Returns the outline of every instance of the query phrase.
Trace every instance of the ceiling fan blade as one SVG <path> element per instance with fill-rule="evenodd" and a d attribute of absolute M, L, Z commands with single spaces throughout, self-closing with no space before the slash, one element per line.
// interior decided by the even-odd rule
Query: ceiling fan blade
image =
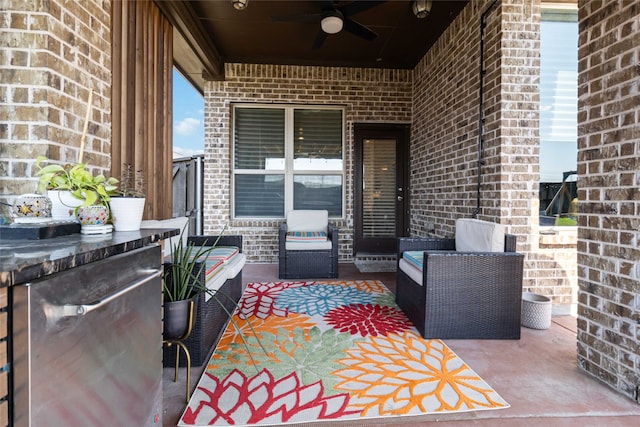
<path fill-rule="evenodd" d="M 312 49 L 318 49 L 322 46 L 325 41 L 327 37 L 327 33 L 323 32 L 325 31 L 320 30 L 312 46 Z"/>
<path fill-rule="evenodd" d="M 301 14 L 293 15 L 275 16 L 271 16 L 271 20 L 274 22 L 318 22 L 324 17 L 324 13 L 315 13 L 311 14 Z"/>
<path fill-rule="evenodd" d="M 359 13 L 380 5 L 387 1 L 354 1 L 346 5 L 338 8 L 343 14 L 346 17 Z"/>
<path fill-rule="evenodd" d="M 345 29 L 355 35 L 370 41 L 374 40 L 378 35 L 367 27 L 353 20 L 349 19 L 344 19 L 344 29 Z"/>

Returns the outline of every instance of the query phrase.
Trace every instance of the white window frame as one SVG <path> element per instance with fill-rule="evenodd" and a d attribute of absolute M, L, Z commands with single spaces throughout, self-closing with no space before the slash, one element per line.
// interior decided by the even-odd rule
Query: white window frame
<path fill-rule="evenodd" d="M 285 216 L 288 211 L 293 210 L 294 202 L 293 194 L 294 188 L 294 175 L 340 175 L 342 184 L 341 204 L 342 208 L 340 216 L 330 216 L 330 218 L 341 219 L 345 218 L 346 184 L 346 149 L 346 136 L 345 107 L 341 106 L 300 104 L 281 104 L 233 103 L 231 107 L 230 144 L 231 148 L 231 187 L 230 196 L 231 218 L 239 220 L 278 220 L 286 217 L 235 217 L 235 174 L 274 175 L 284 175 L 284 197 L 285 201 L 284 210 Z M 285 163 L 284 170 L 248 169 L 235 169 L 235 140 L 234 136 L 235 128 L 235 108 L 281 109 L 285 111 Z M 342 170 L 302 170 L 294 171 L 293 167 L 294 155 L 294 111 L 302 109 L 325 110 L 339 110 L 341 114 L 341 136 Z"/>

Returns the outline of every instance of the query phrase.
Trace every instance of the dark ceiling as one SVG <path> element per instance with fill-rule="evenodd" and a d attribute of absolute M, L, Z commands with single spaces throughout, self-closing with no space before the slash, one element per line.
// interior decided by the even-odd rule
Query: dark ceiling
<path fill-rule="evenodd" d="M 222 64 L 229 62 L 358 67 L 391 68 L 412 69 L 469 1 L 433 1 L 430 14 L 424 19 L 417 19 L 412 10 L 412 1 L 391 0 L 387 1 L 283 1 L 249 0 L 245 10 L 235 10 L 230 0 L 188 0 L 167 2 L 155 0 L 180 32 L 191 31 L 200 32 L 195 37 L 185 36 L 188 45 L 193 48 L 195 43 L 209 45 L 199 47 L 201 59 L 205 56 L 220 69 Z M 348 16 L 376 33 L 377 37 L 371 41 L 357 36 L 345 28 L 340 33 L 327 35 L 320 47 L 313 48 L 321 31 L 319 17 L 311 18 L 307 22 L 293 21 L 277 21 L 272 18 L 322 13 L 323 9 L 332 5 L 346 11 L 357 9 L 366 9 Z M 225 77 L 213 74 L 213 80 Z"/>

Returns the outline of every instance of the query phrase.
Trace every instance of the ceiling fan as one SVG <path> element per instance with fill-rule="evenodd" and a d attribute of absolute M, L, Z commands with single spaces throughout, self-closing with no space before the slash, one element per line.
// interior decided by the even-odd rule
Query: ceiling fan
<path fill-rule="evenodd" d="M 286 16 L 272 16 L 271 19 L 275 22 L 320 22 L 321 28 L 313 44 L 313 49 L 319 49 L 326 39 L 328 34 L 334 34 L 339 33 L 343 29 L 357 36 L 370 41 L 375 39 L 378 35 L 373 31 L 364 25 L 352 19 L 352 16 L 384 3 L 386 1 L 353 1 L 344 5 L 338 5 L 338 1 L 323 1 L 323 6 L 321 11 L 316 13 L 292 15 Z"/>

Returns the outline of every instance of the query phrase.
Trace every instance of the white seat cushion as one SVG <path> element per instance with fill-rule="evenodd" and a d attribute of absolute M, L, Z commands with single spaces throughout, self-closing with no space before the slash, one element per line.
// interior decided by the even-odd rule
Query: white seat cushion
<path fill-rule="evenodd" d="M 413 264 L 407 261 L 406 259 L 402 258 L 399 262 L 399 269 L 409 276 L 413 281 L 417 283 L 421 286 L 423 285 L 423 270 L 418 268 Z"/>
<path fill-rule="evenodd" d="M 328 220 L 328 210 L 292 210 L 287 213 L 286 223 L 287 223 L 287 232 L 327 232 Z"/>
<path fill-rule="evenodd" d="M 216 291 L 220 289 L 226 281 L 228 277 L 227 272 L 222 262 L 218 263 L 220 264 L 212 265 L 210 268 L 207 264 L 207 270 L 205 274 L 205 285 L 207 289 Z M 208 301 L 212 296 L 211 294 L 207 293 L 205 295 L 205 301 Z"/>
<path fill-rule="evenodd" d="M 213 267 L 208 269 L 206 275 L 206 286 L 208 289 L 217 291 L 222 287 L 227 280 L 235 278 L 245 265 L 246 257 L 243 253 L 236 253 L 230 258 L 222 262 L 221 268 Z M 208 293 L 205 296 L 205 301 L 209 301 L 212 295 Z"/>
<path fill-rule="evenodd" d="M 227 279 L 232 279 L 236 277 L 242 270 L 246 262 L 246 255 L 243 253 L 238 253 L 229 260 L 225 266 L 227 270 Z"/>
<path fill-rule="evenodd" d="M 456 228 L 455 239 L 456 251 L 465 252 L 504 252 L 505 238 L 505 228 L 503 225 L 481 220 L 465 218 L 461 218 L 456 221 Z"/>
<path fill-rule="evenodd" d="M 323 241 L 313 242 L 301 242 L 289 241 L 285 242 L 285 246 L 286 250 L 328 250 L 332 249 L 332 241 L 328 240 Z"/>

